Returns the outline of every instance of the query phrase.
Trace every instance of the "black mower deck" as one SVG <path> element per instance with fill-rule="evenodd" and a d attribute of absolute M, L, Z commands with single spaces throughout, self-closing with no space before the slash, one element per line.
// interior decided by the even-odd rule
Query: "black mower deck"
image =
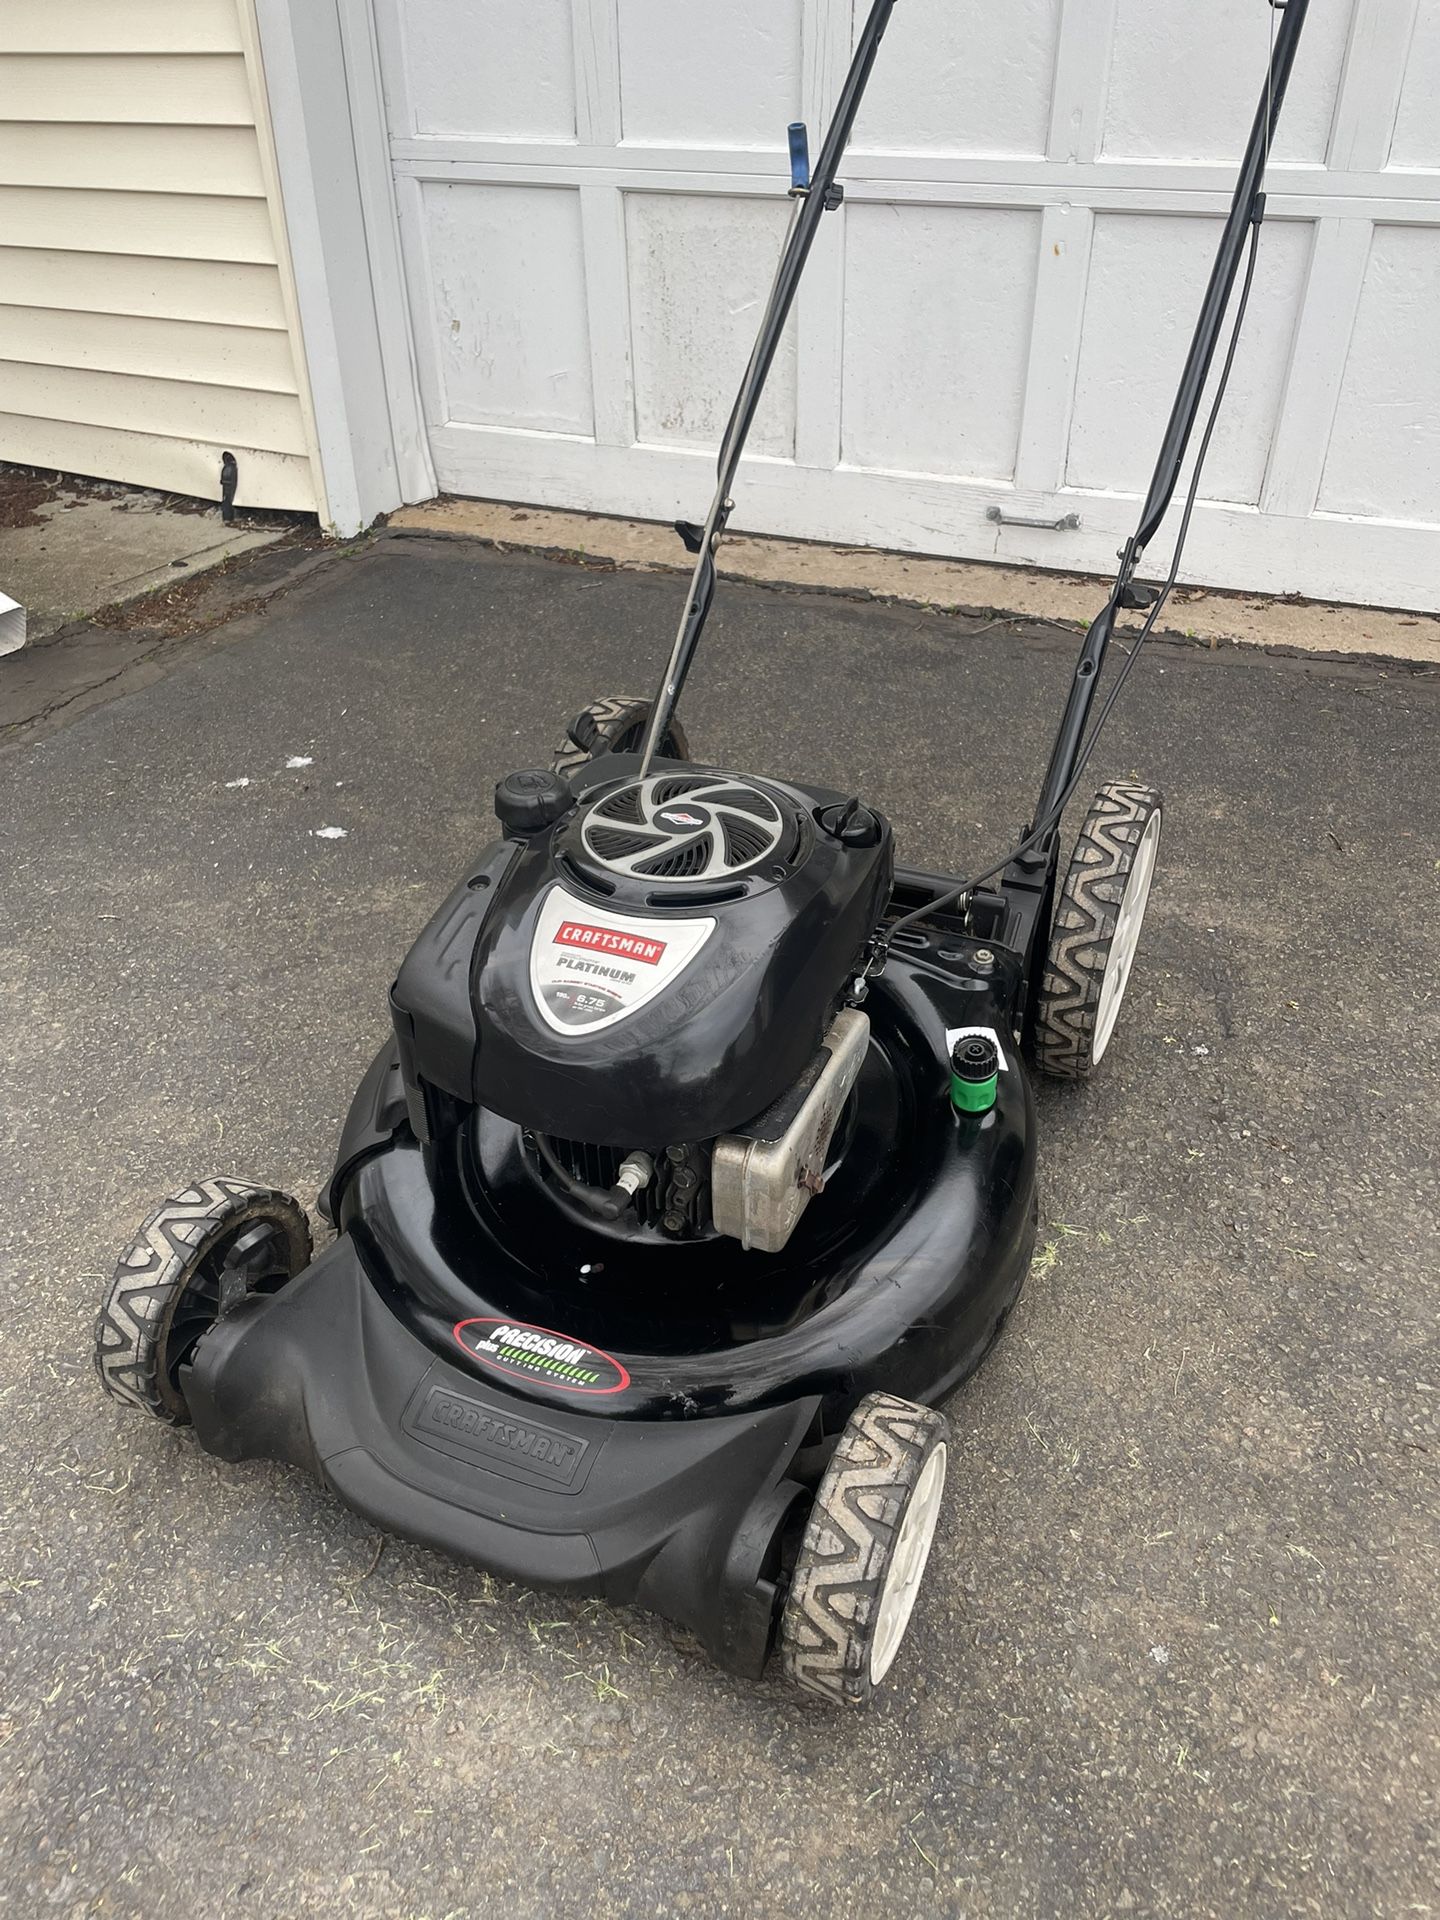
<path fill-rule="evenodd" d="M 854 1406 L 876 1391 L 936 1405 L 979 1365 L 1020 1293 L 1034 1246 L 1036 1144 L 1028 1074 L 1007 1040 L 995 1107 L 971 1117 L 950 1110 L 946 1030 L 996 1018 L 1013 987 L 1002 966 L 976 967 L 976 942 L 941 933 L 913 940 L 870 991 L 871 1051 L 858 1083 L 835 1193 L 809 1210 L 784 1255 L 745 1253 L 731 1240 L 635 1246 L 620 1232 L 566 1221 L 512 1126 L 486 1114 L 429 1153 L 410 1135 L 396 1047 L 383 1048 L 360 1087 L 326 1197 L 341 1237 L 277 1295 L 252 1295 L 208 1333 L 179 1379 L 202 1445 L 226 1458 L 277 1458 L 312 1471 L 367 1520 L 527 1584 L 648 1606 L 689 1627 L 723 1666 L 758 1677 L 775 1642 L 783 1531 L 808 1498 Z"/>

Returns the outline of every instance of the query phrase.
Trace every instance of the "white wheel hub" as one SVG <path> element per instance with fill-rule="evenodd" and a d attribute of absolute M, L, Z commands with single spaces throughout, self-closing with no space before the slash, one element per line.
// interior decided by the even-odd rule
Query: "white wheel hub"
<path fill-rule="evenodd" d="M 1151 889 L 1159 843 L 1162 816 L 1158 806 L 1147 821 L 1126 881 L 1102 981 L 1091 1049 L 1091 1061 L 1097 1065 L 1106 1051 L 1114 1031 L 1136 953 Z"/>
<path fill-rule="evenodd" d="M 902 1516 L 891 1559 L 878 1600 L 875 1630 L 870 1655 L 870 1677 L 873 1685 L 881 1684 L 895 1659 L 909 1623 L 928 1560 L 940 1514 L 947 1469 L 947 1446 L 941 1441 L 929 1455 Z"/>

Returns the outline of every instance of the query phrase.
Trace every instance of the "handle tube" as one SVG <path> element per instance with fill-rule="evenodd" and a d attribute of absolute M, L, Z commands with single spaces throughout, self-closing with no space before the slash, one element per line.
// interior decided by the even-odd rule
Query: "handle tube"
<path fill-rule="evenodd" d="M 1223 232 L 1135 538 L 1134 565 L 1139 562 L 1168 509 L 1176 489 L 1241 262 L 1251 221 L 1263 216 L 1263 208 L 1256 212 L 1267 163 L 1290 81 L 1310 0 L 1279 0 L 1283 18 L 1276 38 L 1272 65 L 1258 105 L 1227 221 Z"/>
<path fill-rule="evenodd" d="M 1080 750 L 1106 653 L 1136 568 L 1163 520 L 1174 497 L 1252 225 L 1264 219 L 1263 177 L 1292 72 L 1310 0 L 1269 0 L 1283 15 L 1232 201 L 1136 532 L 1122 550 L 1120 566 L 1107 604 L 1087 631 L 1034 816 L 1036 823 L 1046 820 L 1057 808 L 1069 784 Z M 1031 864 L 1042 865 L 1052 850 L 1042 845 L 1030 857 Z"/>
<path fill-rule="evenodd" d="M 717 486 L 702 532 L 700 549 L 685 607 L 666 668 L 653 702 L 642 749 L 641 778 L 646 773 L 671 721 L 713 602 L 716 584 L 714 554 L 734 506 L 730 490 L 823 213 L 840 203 L 836 177 L 896 0 L 873 0 L 807 192 L 795 193 L 793 216 L 758 334 L 728 422 L 717 461 Z M 794 180 L 795 129 L 790 132 Z"/>

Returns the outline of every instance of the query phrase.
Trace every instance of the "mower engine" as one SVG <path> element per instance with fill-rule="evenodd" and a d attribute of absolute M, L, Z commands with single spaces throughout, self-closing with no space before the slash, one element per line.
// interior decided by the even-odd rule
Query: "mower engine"
<path fill-rule="evenodd" d="M 433 1030 L 442 1005 L 457 1013 L 455 995 L 437 991 L 436 962 L 445 953 L 452 978 L 462 950 L 453 911 L 444 910 L 402 968 L 393 996 L 407 1095 L 422 1139 L 438 1131 L 435 1091 L 518 1126 L 533 1173 L 566 1212 L 625 1235 L 672 1241 L 728 1235 L 749 1249 L 782 1250 L 833 1161 L 840 1122 L 868 1049 L 869 1020 L 843 1002 L 891 892 L 893 853 L 889 824 L 860 802 L 837 793 L 664 761 L 642 779 L 636 756 L 608 755 L 567 781 L 549 773 L 522 772 L 500 783 L 495 804 L 508 838 L 461 914 L 480 929 L 469 954 L 466 1018 L 446 1035 Z"/>
<path fill-rule="evenodd" d="M 808 1069 L 766 1114 L 719 1139 L 621 1155 L 621 1150 L 532 1134 L 532 1146 L 569 1198 L 601 1218 L 657 1227 L 667 1236 L 692 1240 L 714 1234 L 735 1238 L 746 1248 L 777 1252 L 784 1248 L 810 1199 L 824 1190 L 832 1154 L 839 1159 L 838 1126 L 867 1051 L 870 1027 L 864 1013 L 847 1009 L 835 1015 Z"/>

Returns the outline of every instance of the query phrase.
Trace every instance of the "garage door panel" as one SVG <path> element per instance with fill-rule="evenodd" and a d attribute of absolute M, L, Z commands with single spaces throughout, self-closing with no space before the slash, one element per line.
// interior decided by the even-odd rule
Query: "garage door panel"
<path fill-rule="evenodd" d="M 1222 224 L 1227 183 L 1252 120 L 1277 11 L 1258 0 L 906 0 L 895 8 L 844 171 L 844 209 L 826 221 L 762 403 L 737 499 L 736 525 L 1073 569 L 1108 568 L 1145 492 Z M 421 385 L 441 484 L 486 495 L 644 514 L 698 513 L 790 218 L 783 130 L 801 117 L 819 142 L 868 0 L 374 0 Z M 1282 121 L 1251 315 L 1213 447 L 1185 577 L 1440 608 L 1434 251 L 1440 244 L 1440 0 L 1316 0 Z"/>
<path fill-rule="evenodd" d="M 1440 51 L 1440 8 L 1431 0 L 1423 0 L 1417 14 L 1410 54 L 1401 90 L 1398 111 L 1390 153 L 1390 166 L 1402 168 L 1440 168 Z"/>
<path fill-rule="evenodd" d="M 1440 312 L 1440 229 L 1383 224 L 1375 229 L 1318 503 L 1322 511 L 1431 523 L 1440 515 L 1440 357 L 1435 353 Z"/>
<path fill-rule="evenodd" d="M 788 218 L 786 203 L 721 195 L 633 194 L 626 195 L 626 232 L 638 439 L 653 445 L 714 449 L 722 435 L 774 275 Z M 783 337 L 749 444 L 750 451 L 781 458 L 794 457 L 796 394 L 795 324 L 793 318 Z"/>
<path fill-rule="evenodd" d="M 589 435 L 594 419 L 579 193 L 562 188 L 429 183 L 421 191 L 420 203 L 438 380 L 440 421 Z"/>
<path fill-rule="evenodd" d="M 618 31 L 623 137 L 626 142 L 727 148 L 783 147 L 786 126 L 801 117 L 801 0 L 669 0 L 618 0 Z"/>
<path fill-rule="evenodd" d="M 1011 480 L 1015 471 L 1042 215 L 1019 209 L 855 205 L 848 210 L 842 444 L 846 464 L 889 470 Z"/>
<path fill-rule="evenodd" d="M 1253 120 L 1259 78 L 1264 72 L 1275 11 L 1259 0 L 1115 0 L 1115 23 L 1102 145 L 1106 158 L 1238 161 Z M 1348 0 L 1310 9 L 1275 149 L 1276 160 L 1324 164 L 1344 65 L 1352 11 Z"/>
<path fill-rule="evenodd" d="M 1067 469 L 1071 487 L 1143 493 L 1147 487 L 1212 264 L 1221 221 L 1193 217 L 1102 213 L 1095 222 Z M 1205 470 L 1203 498 L 1249 505 L 1259 502 L 1268 452 L 1278 422 L 1313 239 L 1312 223 L 1277 220 L 1265 229 L 1246 328 Z M 1213 392 L 1222 356 L 1218 355 L 1209 390 Z"/>
<path fill-rule="evenodd" d="M 1061 18 L 1061 0 L 1015 0 L 1001 7 L 992 0 L 909 0 L 894 13 L 855 131 L 854 146 L 858 151 L 1040 157 L 1046 149 Z M 856 31 L 863 23 L 866 7 L 855 7 Z"/>
<path fill-rule="evenodd" d="M 404 71 L 389 74 L 392 115 L 412 134 L 573 141 L 577 132 L 571 0 L 524 0 L 523 22 L 511 0 L 378 0 L 389 12 L 389 35 Z"/>

